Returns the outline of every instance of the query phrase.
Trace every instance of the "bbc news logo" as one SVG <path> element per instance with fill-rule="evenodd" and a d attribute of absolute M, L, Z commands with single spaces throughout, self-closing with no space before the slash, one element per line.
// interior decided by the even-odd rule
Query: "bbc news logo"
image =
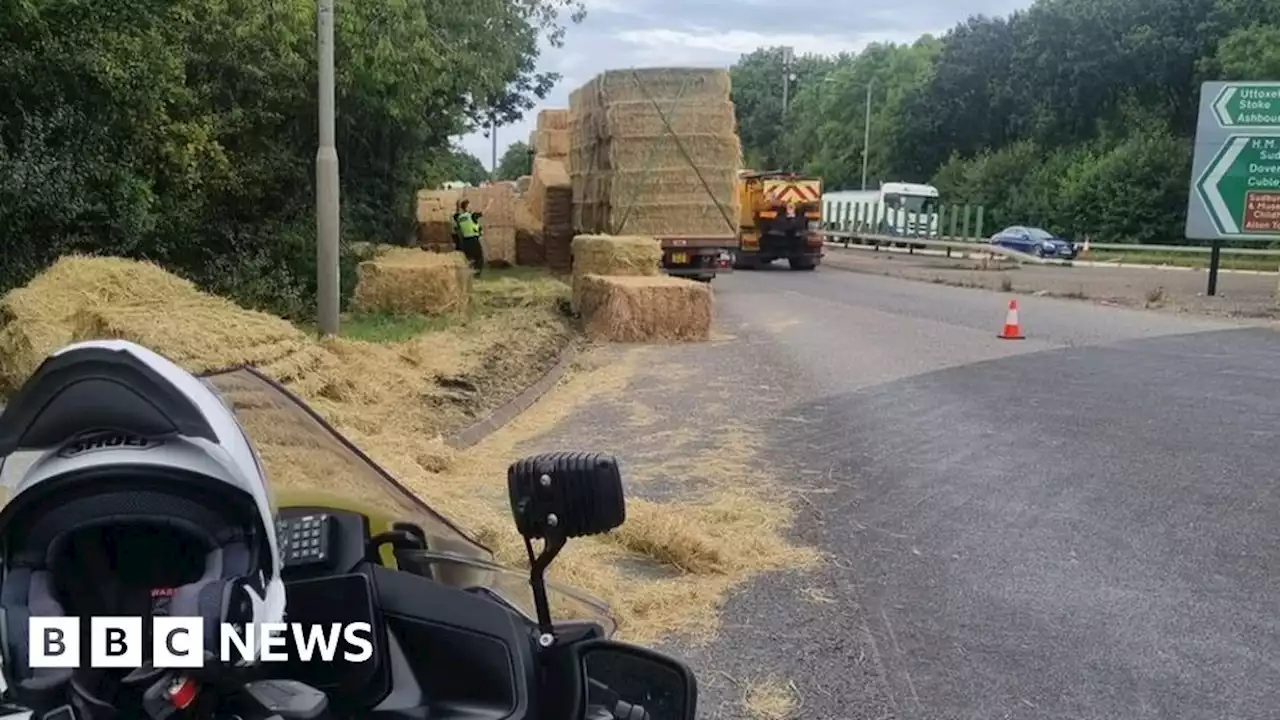
<path fill-rule="evenodd" d="M 314 625 L 295 623 L 265 623 L 241 628 L 228 624 L 220 624 L 218 658 L 224 664 L 237 664 L 256 660 L 260 662 L 285 662 L 291 660 L 333 662 L 340 656 L 346 662 L 366 662 L 373 657 L 372 629 L 369 623 Z M 89 634 L 90 666 L 94 668 L 134 668 L 142 666 L 146 639 L 141 617 L 92 617 Z M 151 665 L 157 668 L 198 668 L 204 665 L 205 649 L 204 619 L 197 617 L 156 617 L 151 620 Z M 31 668 L 79 668 L 82 657 L 81 622 L 79 618 L 31 617 L 29 621 L 28 663 Z"/>

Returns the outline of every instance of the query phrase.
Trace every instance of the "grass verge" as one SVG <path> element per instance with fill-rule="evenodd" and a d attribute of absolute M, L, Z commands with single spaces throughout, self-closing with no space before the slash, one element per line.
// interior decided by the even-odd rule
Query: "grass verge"
<path fill-rule="evenodd" d="M 1208 269 L 1210 259 L 1208 253 L 1167 253 L 1144 251 L 1109 251 L 1091 250 L 1087 256 L 1081 256 L 1081 260 L 1143 265 L 1157 265 Z M 1280 268 L 1280 256 L 1247 256 L 1225 254 L 1221 256 L 1220 265 L 1221 269 L 1275 272 Z"/>

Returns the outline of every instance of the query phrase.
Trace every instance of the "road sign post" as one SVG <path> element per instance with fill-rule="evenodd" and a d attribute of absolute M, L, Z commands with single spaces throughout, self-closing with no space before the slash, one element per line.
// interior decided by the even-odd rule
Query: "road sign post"
<path fill-rule="evenodd" d="M 1224 240 L 1249 241 L 1280 241 L 1280 82 L 1215 82 L 1202 84 L 1185 234 L 1188 239 L 1211 242 L 1211 252 L 1207 295 L 1216 295 L 1222 244 Z"/>

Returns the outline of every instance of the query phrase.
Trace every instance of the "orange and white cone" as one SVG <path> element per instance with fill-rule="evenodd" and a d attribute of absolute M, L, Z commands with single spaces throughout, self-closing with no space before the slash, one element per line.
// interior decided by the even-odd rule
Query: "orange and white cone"
<path fill-rule="evenodd" d="M 1001 332 L 998 336 L 1000 339 L 1013 340 L 1025 339 L 1020 327 L 1016 299 L 1010 299 L 1008 306 L 1005 323 Z"/>

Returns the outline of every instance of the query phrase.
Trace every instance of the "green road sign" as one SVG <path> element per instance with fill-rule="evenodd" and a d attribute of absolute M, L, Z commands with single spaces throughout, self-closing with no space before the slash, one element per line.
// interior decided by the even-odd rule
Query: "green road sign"
<path fill-rule="evenodd" d="M 1280 235 L 1280 136 L 1235 135 L 1230 137 L 1210 162 L 1196 184 L 1196 188 L 1218 232 L 1223 235 Z"/>
<path fill-rule="evenodd" d="M 1280 128 L 1280 84 L 1227 84 L 1220 92 L 1213 104 L 1213 112 L 1221 126 L 1227 128 Z"/>

